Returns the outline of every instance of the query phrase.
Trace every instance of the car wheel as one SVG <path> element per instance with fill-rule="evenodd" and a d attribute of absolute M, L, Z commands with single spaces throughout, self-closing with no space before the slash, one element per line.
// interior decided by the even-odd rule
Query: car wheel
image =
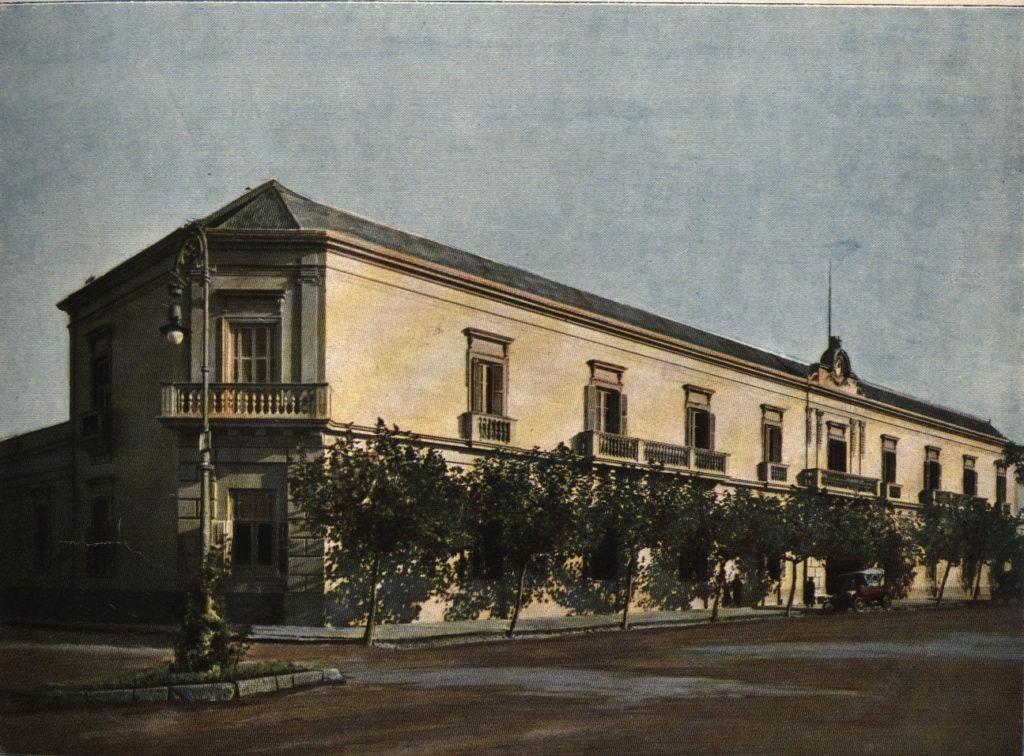
<path fill-rule="evenodd" d="M 861 596 L 856 596 L 853 602 L 853 609 L 857 612 L 863 612 L 866 608 L 866 604 L 865 600 Z"/>
<path fill-rule="evenodd" d="M 886 595 L 882 597 L 881 605 L 884 610 L 890 610 L 892 607 L 892 601 L 890 596 Z"/>

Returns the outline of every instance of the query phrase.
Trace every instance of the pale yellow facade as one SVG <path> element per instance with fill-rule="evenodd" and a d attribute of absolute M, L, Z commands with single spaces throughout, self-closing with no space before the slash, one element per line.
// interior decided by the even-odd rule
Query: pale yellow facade
<path fill-rule="evenodd" d="M 230 591 L 255 612 L 287 622 L 346 621 L 352 613 L 332 612 L 330 595 L 339 582 L 324 574 L 324 544 L 306 530 L 287 493 L 287 461 L 297 448 L 328 445 L 349 423 L 365 431 L 379 418 L 412 432 L 462 466 L 490 448 L 573 445 L 611 464 L 670 459 L 670 469 L 716 481 L 720 487 L 743 486 L 783 493 L 808 481 L 850 495 L 872 488 L 912 513 L 923 489 L 926 447 L 938 450 L 943 490 L 960 493 L 964 456 L 974 458 L 978 496 L 995 503 L 997 466 L 1005 440 L 983 420 L 913 401 L 886 403 L 861 392 L 856 376 L 835 380 L 825 369 L 772 367 L 774 358 L 761 351 L 755 361 L 670 335 L 651 315 L 641 326 L 557 296 L 567 289 L 491 264 L 310 202 L 271 182 L 206 218 L 213 265 L 210 330 L 215 482 L 211 532 L 216 542 L 232 550 L 240 526 L 266 540 L 269 558 L 253 540 L 252 566 L 237 567 Z M 4 589 L 24 611 L 45 594 L 51 607 L 75 594 L 78 607 L 117 606 L 121 621 L 171 608 L 189 579 L 195 561 L 199 498 L 197 441 L 201 295 L 195 283 L 185 295 L 185 318 L 193 333 L 181 348 L 170 347 L 157 332 L 165 319 L 166 287 L 180 238 L 173 234 L 66 299 L 70 337 L 71 421 L 45 443 L 0 443 L 0 490 L 29 530 L 44 488 L 52 513 L 50 569 L 33 573 L 26 529 L 7 536 Z M 111 503 L 117 542 L 115 565 L 102 575 L 91 574 L 85 549 L 92 501 L 105 495 Z M 501 413 L 472 412 L 472 349 L 483 349 L 504 366 Z M 586 393 L 598 380 L 611 380 L 628 403 L 619 433 L 598 433 L 589 425 Z M 266 328 L 272 343 L 265 380 L 244 382 L 237 372 L 237 327 Z M 710 450 L 697 452 L 688 430 L 687 392 L 700 394 L 712 416 Z M 110 342 L 110 409 L 95 410 L 96 339 Z M 762 427 L 769 412 L 782 420 L 781 454 L 768 469 Z M 844 474 L 824 478 L 829 432 L 845 434 Z M 883 436 L 896 440 L 896 491 L 880 488 Z M 451 596 L 417 597 L 418 610 L 405 613 L 420 620 L 445 618 Z M 240 523 L 241 501 L 256 490 L 270 502 L 258 521 Z M 581 610 L 550 597 L 525 608 L 524 616 Z M 922 568 L 913 589 L 925 596 L 931 585 Z M 1016 487 L 1008 482 L 1006 505 L 1017 513 Z M 810 574 L 823 586 L 823 566 L 811 563 Z M 114 430 L 98 438 L 89 421 Z M 636 606 L 647 609 L 652 599 L 640 593 Z M 955 595 L 959 581 L 954 571 L 947 589 Z"/>

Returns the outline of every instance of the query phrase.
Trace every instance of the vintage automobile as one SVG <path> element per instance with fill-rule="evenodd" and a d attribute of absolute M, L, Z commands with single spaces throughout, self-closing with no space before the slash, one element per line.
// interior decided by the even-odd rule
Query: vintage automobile
<path fill-rule="evenodd" d="M 890 610 L 892 602 L 890 591 L 884 582 L 884 573 L 882 569 L 871 568 L 839 575 L 836 579 L 837 591 L 828 596 L 823 603 L 825 608 L 830 608 L 840 611 L 851 609 L 860 612 L 872 606 Z"/>

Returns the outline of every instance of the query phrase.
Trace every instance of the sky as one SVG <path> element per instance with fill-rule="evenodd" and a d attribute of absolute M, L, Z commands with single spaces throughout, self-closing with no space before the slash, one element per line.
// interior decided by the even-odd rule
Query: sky
<path fill-rule="evenodd" d="M 529 5 L 148 4 L 0 5 L 0 437 L 67 419 L 67 330 L 55 302 L 193 217 L 205 215 L 270 176 L 306 196 L 689 324 L 811 362 L 825 350 L 827 260 L 834 263 L 834 326 L 861 378 L 987 418 L 1012 439 L 1024 440 L 1024 17 L 1019 9 Z"/>

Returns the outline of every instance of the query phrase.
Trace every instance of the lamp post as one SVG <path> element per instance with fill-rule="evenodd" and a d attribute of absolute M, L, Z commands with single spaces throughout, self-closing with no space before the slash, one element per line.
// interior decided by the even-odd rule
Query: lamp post
<path fill-rule="evenodd" d="M 191 280 L 199 280 L 202 284 L 202 355 L 201 372 L 202 380 L 201 431 L 199 439 L 201 492 L 200 497 L 200 566 L 205 565 L 209 551 L 208 520 L 211 510 L 211 482 L 213 470 L 210 426 L 209 421 L 209 329 L 210 311 L 209 304 L 211 273 L 209 261 L 209 252 L 205 230 L 198 221 L 184 226 L 185 239 L 175 261 L 172 273 L 173 281 L 168 287 L 171 299 L 168 305 L 168 322 L 161 327 L 160 331 L 172 345 L 178 346 L 183 343 L 188 330 L 182 323 L 182 311 L 181 302 L 185 286 Z"/>

